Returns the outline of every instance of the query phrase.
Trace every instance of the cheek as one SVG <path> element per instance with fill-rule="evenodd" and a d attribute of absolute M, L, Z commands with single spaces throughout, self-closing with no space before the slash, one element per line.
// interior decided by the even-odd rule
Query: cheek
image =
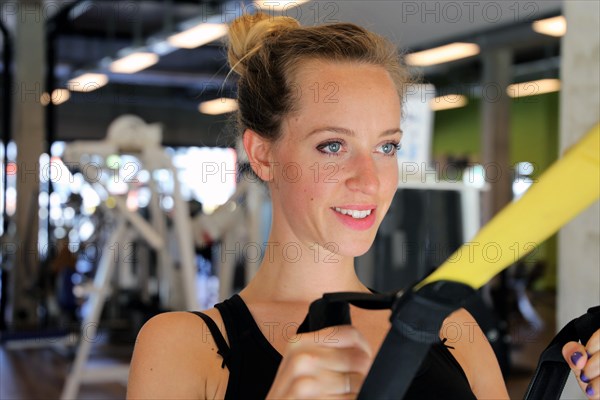
<path fill-rule="evenodd" d="M 316 200 L 322 198 L 323 193 L 319 184 L 315 184 L 309 170 L 297 168 L 292 172 L 292 168 L 288 168 L 287 173 L 283 173 L 280 177 L 279 182 L 280 195 L 284 206 L 290 205 L 297 210 L 312 207 L 316 202 Z"/>
<path fill-rule="evenodd" d="M 393 167 L 388 169 L 380 175 L 382 196 L 385 200 L 388 206 L 394 196 L 398 186 L 399 174 L 398 168 Z"/>

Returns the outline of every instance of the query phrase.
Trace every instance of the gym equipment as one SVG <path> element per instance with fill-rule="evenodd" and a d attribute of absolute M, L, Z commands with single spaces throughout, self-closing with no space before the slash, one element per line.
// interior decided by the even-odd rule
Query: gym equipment
<path fill-rule="evenodd" d="M 237 262 L 243 263 L 245 281 L 249 282 L 257 271 L 262 257 L 261 223 L 262 205 L 269 200 L 265 188 L 260 182 L 247 171 L 242 171 L 234 193 L 227 202 L 220 206 L 212 214 L 200 214 L 192 220 L 195 244 L 201 247 L 213 242 L 219 242 L 221 256 L 217 260 L 213 260 L 217 267 L 219 282 L 219 297 L 221 301 L 234 294 L 234 275 Z"/>
<path fill-rule="evenodd" d="M 61 399 L 76 399 L 80 384 L 84 382 L 127 381 L 129 365 L 122 365 L 91 369 L 86 367 L 92 345 L 97 332 L 104 303 L 110 291 L 111 280 L 119 263 L 125 263 L 123 251 L 115 253 L 124 245 L 140 238 L 157 252 L 158 264 L 159 298 L 165 308 L 197 309 L 195 282 L 197 271 L 188 206 L 181 196 L 176 170 L 172 164 L 170 158 L 160 144 L 162 137 L 160 125 L 147 124 L 137 116 L 126 115 L 118 118 L 109 125 L 107 139 L 99 141 L 76 141 L 67 145 L 63 158 L 67 165 L 77 165 L 86 179 L 103 199 L 103 209 L 112 215 L 116 224 L 103 248 L 89 298 L 90 310 L 82 324 L 85 334 L 80 337 L 75 360 L 62 392 Z M 98 168 L 81 168 L 92 154 L 105 160 L 112 155 L 133 154 L 139 159 L 143 167 L 150 172 L 167 169 L 173 178 L 173 190 L 171 194 L 174 204 L 172 215 L 178 254 L 173 254 L 167 245 L 169 237 L 165 213 L 161 210 L 158 197 L 158 189 L 151 178 L 148 184 L 153 193 L 150 202 L 150 222 L 136 212 L 129 210 L 123 198 L 111 195 L 98 177 Z M 176 275 L 174 255 L 178 256 L 180 276 Z M 176 298 L 181 293 L 184 299 Z"/>

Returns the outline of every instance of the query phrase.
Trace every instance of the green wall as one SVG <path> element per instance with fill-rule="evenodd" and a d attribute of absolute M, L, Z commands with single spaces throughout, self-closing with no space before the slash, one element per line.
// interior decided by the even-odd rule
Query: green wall
<path fill-rule="evenodd" d="M 538 176 L 551 164 L 558 158 L 558 130 L 559 92 L 512 100 L 510 112 L 510 155 L 511 165 L 524 161 L 528 161 L 534 164 L 534 178 Z M 432 147 L 434 159 L 441 159 L 450 156 L 458 157 L 467 156 L 471 162 L 480 162 L 481 158 L 480 147 L 480 102 L 476 99 L 469 99 L 467 106 L 457 109 L 435 112 L 434 133 Z M 556 236 L 552 236 L 526 259 L 545 261 L 547 267 L 544 274 L 535 284 L 538 289 L 554 289 L 556 285 Z"/>
<path fill-rule="evenodd" d="M 510 112 L 511 121 L 510 128 L 511 132 L 510 147 L 511 164 L 523 161 L 528 161 L 534 163 L 537 172 L 541 172 L 557 158 L 558 152 L 558 104 L 559 96 L 557 92 L 543 95 L 513 99 Z M 434 159 L 447 154 L 457 156 L 468 154 L 473 162 L 480 161 L 480 105 L 478 100 L 470 99 L 468 105 L 462 108 L 436 112 L 434 126 L 433 153 Z"/>

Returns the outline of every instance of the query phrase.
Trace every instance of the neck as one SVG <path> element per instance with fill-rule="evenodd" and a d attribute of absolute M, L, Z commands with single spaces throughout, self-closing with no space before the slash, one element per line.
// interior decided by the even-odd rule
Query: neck
<path fill-rule="evenodd" d="M 246 299 L 254 301 L 301 302 L 310 302 L 320 297 L 326 292 L 351 291 L 369 291 L 366 287 L 362 284 L 355 273 L 353 257 L 342 257 L 329 252 L 324 248 L 315 244 L 309 245 L 296 242 L 286 242 L 294 244 L 284 245 L 267 245 L 263 260 L 257 273 L 242 293 Z M 286 243 L 276 241 L 270 236 L 269 243 Z"/>

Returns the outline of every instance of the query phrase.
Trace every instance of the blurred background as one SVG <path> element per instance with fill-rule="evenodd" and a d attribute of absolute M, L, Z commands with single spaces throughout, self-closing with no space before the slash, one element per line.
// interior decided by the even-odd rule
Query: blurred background
<path fill-rule="evenodd" d="M 394 41 L 415 77 L 405 99 L 403 147 L 398 157 L 401 173 L 396 197 L 371 250 L 356 261 L 357 273 L 368 286 L 381 291 L 397 290 L 422 278 L 438 266 L 504 206 L 519 198 L 560 155 L 600 120 L 600 9 L 597 1 L 229 1 L 221 0 L 57 1 L 0 1 L 0 145 L 0 399 L 80 398 L 85 399 L 124 398 L 129 361 L 137 332 L 146 320 L 161 311 L 206 309 L 241 289 L 259 266 L 270 224 L 270 204 L 264 188 L 248 173 L 247 160 L 235 138 L 236 76 L 228 71 L 224 41 L 228 23 L 243 13 L 262 12 L 296 18 L 305 25 L 352 21 Z M 544 243 L 514 243 L 515 264 L 480 290 L 481 303 L 472 309 L 495 350 L 513 398 L 522 398 L 540 353 L 559 328 L 600 302 L 600 221 L 598 202 Z M 584 398 L 571 380 L 562 398 Z"/>

